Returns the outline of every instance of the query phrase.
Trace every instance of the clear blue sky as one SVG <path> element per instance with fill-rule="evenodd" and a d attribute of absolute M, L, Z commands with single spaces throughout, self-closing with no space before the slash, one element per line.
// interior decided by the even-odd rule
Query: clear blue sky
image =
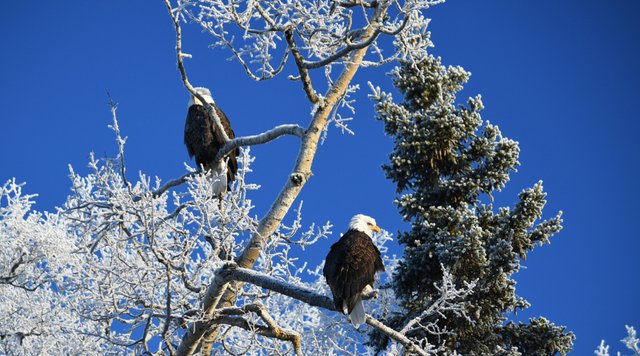
<path fill-rule="evenodd" d="M 447 64 L 461 65 L 474 74 L 463 95 L 482 94 L 486 107 L 483 117 L 500 126 L 504 135 L 520 142 L 522 166 L 497 201 L 510 205 L 518 192 L 542 179 L 548 194 L 547 217 L 563 209 L 566 228 L 547 245 L 534 250 L 517 276 L 517 292 L 534 305 L 523 316 L 543 315 L 558 324 L 566 325 L 577 334 L 574 355 L 589 355 L 603 337 L 617 350 L 626 323 L 640 327 L 640 240 L 637 226 L 640 219 L 639 121 L 636 104 L 640 97 L 638 59 L 640 52 L 640 3 L 633 1 L 574 1 L 452 0 L 431 10 L 434 52 Z M 106 96 L 107 89 L 119 104 L 120 127 L 129 138 L 127 145 L 128 172 L 133 176 L 139 170 L 166 180 L 184 174 L 183 162 L 188 158 L 181 139 L 188 98 L 175 68 L 174 35 L 162 1 L 16 1 L 6 2 L 0 15 L 1 54 L 0 61 L 0 183 L 12 177 L 28 183 L 27 192 L 39 194 L 37 209 L 48 210 L 61 203 L 69 190 L 67 163 L 84 173 L 90 151 L 101 157 L 115 155 Z M 391 146 L 362 91 L 353 127 L 357 136 L 342 135 L 334 129 L 316 157 L 313 177 L 303 190 L 305 223 L 333 221 L 337 237 L 353 214 L 361 211 L 376 217 L 380 225 L 393 232 L 404 228 L 393 204 L 393 186 L 380 172 Z M 257 84 L 246 77 L 237 62 L 225 61 L 230 52 L 205 48 L 210 39 L 191 26 L 186 31 L 184 49 L 195 56 L 186 63 L 193 83 L 211 88 L 215 99 L 233 122 L 237 135 L 255 134 L 280 123 L 307 123 L 310 109 L 297 84 L 283 77 Z M 252 178 L 264 188 L 255 194 L 256 212 L 261 214 L 281 188 L 298 147 L 294 138 L 283 138 L 270 145 L 252 149 L 257 158 Z M 390 91 L 386 68 L 360 70 L 355 82 L 373 81 Z M 315 263 L 324 258 L 330 241 L 304 253 Z"/>

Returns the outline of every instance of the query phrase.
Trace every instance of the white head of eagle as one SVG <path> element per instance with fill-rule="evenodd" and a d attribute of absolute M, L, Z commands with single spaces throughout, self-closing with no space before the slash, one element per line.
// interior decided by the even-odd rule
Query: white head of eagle
<path fill-rule="evenodd" d="M 381 232 L 373 218 L 362 214 L 357 214 L 350 221 L 348 231 L 341 237 L 339 241 L 333 244 L 326 258 L 323 273 L 332 293 L 336 310 L 345 314 L 349 314 L 349 318 L 352 324 L 357 328 L 366 321 L 366 315 L 362 301 L 362 294 L 373 287 L 376 272 L 384 271 L 380 252 L 371 239 L 373 232 Z"/>
<path fill-rule="evenodd" d="M 200 94 L 206 102 L 210 104 L 215 105 L 215 101 L 213 100 L 212 95 L 209 89 L 204 87 L 196 87 L 194 88 L 196 92 L 196 93 Z M 188 108 L 192 106 L 193 105 L 202 105 L 201 101 L 198 98 L 191 94 L 190 99 L 188 104 Z"/>
<path fill-rule="evenodd" d="M 230 189 L 230 185 L 235 179 L 237 172 L 237 156 L 239 156 L 239 149 L 235 149 L 226 156 L 224 162 L 214 160 L 225 143 L 224 137 L 209 111 L 198 98 L 191 94 L 189 100 L 184 132 L 184 141 L 190 158 L 195 157 L 196 165 L 212 171 L 215 178 L 226 174 L 226 179 L 219 179 L 214 181 L 213 190 L 214 195 L 218 195 Z M 229 139 L 234 139 L 235 135 L 230 122 L 226 115 L 216 104 L 208 88 L 198 87 L 195 90 L 206 103 L 210 104 L 219 119 L 223 129 Z"/>
<path fill-rule="evenodd" d="M 349 229 L 358 231 L 366 233 L 371 238 L 373 231 L 378 233 L 382 230 L 377 226 L 375 219 L 369 216 L 362 214 L 358 214 L 353 216 L 349 224 Z"/>

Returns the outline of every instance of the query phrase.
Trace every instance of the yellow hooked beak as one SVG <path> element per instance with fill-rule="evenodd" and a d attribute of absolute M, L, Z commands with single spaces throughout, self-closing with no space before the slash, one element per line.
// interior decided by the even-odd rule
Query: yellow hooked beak
<path fill-rule="evenodd" d="M 373 226 L 372 231 L 377 232 L 375 233 L 380 233 L 381 230 L 380 227 L 376 226 Z"/>

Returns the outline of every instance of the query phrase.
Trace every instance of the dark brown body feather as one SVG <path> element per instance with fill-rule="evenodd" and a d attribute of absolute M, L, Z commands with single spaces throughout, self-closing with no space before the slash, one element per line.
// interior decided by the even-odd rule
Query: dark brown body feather
<path fill-rule="evenodd" d="M 220 133 L 216 132 L 216 128 L 212 119 L 204 106 L 195 104 L 190 106 L 188 112 L 185 124 L 184 135 L 184 142 L 187 148 L 190 158 L 194 157 L 198 166 L 203 165 L 207 170 L 211 165 L 218 152 L 224 146 L 224 140 Z M 228 184 L 235 180 L 238 168 L 237 164 L 238 148 L 228 155 L 227 168 L 227 180 Z M 236 138 L 228 118 L 215 104 L 212 104 L 228 137 L 231 139 Z"/>
<path fill-rule="evenodd" d="M 347 302 L 348 314 L 352 311 L 363 289 L 368 285 L 373 286 L 376 272 L 384 270 L 380 252 L 368 235 L 363 232 L 355 230 L 348 230 L 339 241 L 332 245 L 326 259 L 323 271 L 326 280 L 332 291 L 335 307 L 339 312 L 343 312 L 343 301 Z"/>

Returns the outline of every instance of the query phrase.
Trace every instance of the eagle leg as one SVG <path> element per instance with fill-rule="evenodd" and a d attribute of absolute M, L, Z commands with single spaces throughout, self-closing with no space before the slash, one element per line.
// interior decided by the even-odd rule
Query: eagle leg
<path fill-rule="evenodd" d="M 376 289 L 374 289 L 370 286 L 372 285 L 368 285 L 362 290 L 361 295 L 361 299 L 364 300 L 377 299 L 379 291 Z"/>

